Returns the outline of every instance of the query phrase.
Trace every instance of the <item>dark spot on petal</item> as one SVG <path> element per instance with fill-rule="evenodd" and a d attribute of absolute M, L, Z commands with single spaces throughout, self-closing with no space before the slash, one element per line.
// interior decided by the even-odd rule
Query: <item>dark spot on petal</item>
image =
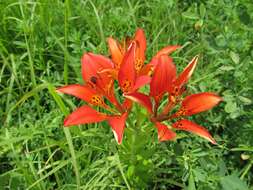
<path fill-rule="evenodd" d="M 98 83 L 97 82 L 97 77 L 93 76 L 90 78 L 90 81 L 94 84 Z"/>

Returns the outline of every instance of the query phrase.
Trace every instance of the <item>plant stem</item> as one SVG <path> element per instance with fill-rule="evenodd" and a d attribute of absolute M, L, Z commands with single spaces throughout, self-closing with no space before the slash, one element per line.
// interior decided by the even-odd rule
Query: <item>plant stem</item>
<path fill-rule="evenodd" d="M 251 160 L 246 167 L 246 168 L 240 177 L 240 178 L 242 181 L 251 168 L 253 164 L 253 160 Z"/>

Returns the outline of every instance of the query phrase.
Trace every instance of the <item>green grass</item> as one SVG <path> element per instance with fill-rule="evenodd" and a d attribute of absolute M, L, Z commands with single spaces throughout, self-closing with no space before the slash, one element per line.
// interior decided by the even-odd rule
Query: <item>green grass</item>
<path fill-rule="evenodd" d="M 253 5 L 251 0 L 216 0 L 206 1 L 162 0 L 140 1 L 70 0 L 45 0 L 29 1 L 6 0 L 0 2 L 0 135 L 0 189 L 37 189 L 41 190 L 56 189 L 145 189 L 236 190 L 253 189 L 253 105 L 252 101 L 253 93 L 252 83 L 253 79 Z M 142 129 L 138 132 L 129 127 L 125 130 L 127 138 L 121 147 L 116 144 L 109 126 L 105 123 L 63 129 L 63 118 L 82 102 L 68 96 L 60 96 L 55 93 L 54 88 L 65 84 L 82 83 L 80 67 L 80 59 L 83 53 L 90 51 L 107 55 L 106 37 L 113 36 L 120 39 L 127 35 L 132 36 L 137 27 L 144 28 L 148 40 L 147 61 L 161 48 L 169 44 L 181 44 L 183 48 L 172 56 L 180 72 L 193 56 L 200 53 L 200 60 L 193 77 L 189 82 L 188 89 L 193 93 L 197 92 L 212 91 L 219 93 L 224 99 L 223 103 L 213 110 L 194 117 L 200 124 L 207 127 L 220 145 L 213 146 L 200 138 L 186 133 L 180 133 L 178 140 L 174 142 L 158 143 L 155 130 L 145 118 L 141 121 Z M 129 115 L 132 122 L 137 118 L 133 115 Z M 139 135 L 137 144 L 135 135 Z"/>

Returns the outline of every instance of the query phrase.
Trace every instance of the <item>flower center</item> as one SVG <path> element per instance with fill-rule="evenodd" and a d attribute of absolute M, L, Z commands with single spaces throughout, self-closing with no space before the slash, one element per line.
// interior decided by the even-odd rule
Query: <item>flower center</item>
<path fill-rule="evenodd" d="M 130 81 L 127 79 L 123 82 L 122 87 L 123 92 L 128 92 L 130 89 L 132 85 L 131 81 Z"/>

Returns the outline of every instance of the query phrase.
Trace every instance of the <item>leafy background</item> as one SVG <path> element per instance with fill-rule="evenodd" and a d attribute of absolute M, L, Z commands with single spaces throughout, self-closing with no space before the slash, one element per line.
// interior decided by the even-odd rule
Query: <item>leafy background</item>
<path fill-rule="evenodd" d="M 0 189 L 82 189 L 170 189 L 241 190 L 252 189 L 253 179 L 253 118 L 252 103 L 253 91 L 252 87 L 253 77 L 253 4 L 251 0 L 175 0 L 127 1 L 113 0 L 79 0 L 42 0 L 32 1 L 0 0 L 0 7 L 0 154 Z M 208 128 L 218 142 L 219 146 L 213 146 L 201 138 L 181 132 L 177 141 L 158 144 L 155 130 L 144 117 L 141 124 L 139 139 L 131 138 L 136 131 L 128 127 L 124 144 L 117 146 L 109 127 L 106 123 L 63 129 L 62 124 L 65 115 L 82 103 L 80 101 L 68 96 L 58 96 L 53 89 L 66 83 L 81 83 L 80 58 L 84 52 L 90 51 L 107 55 L 106 37 L 111 36 L 121 39 L 127 35 L 132 36 L 138 26 L 145 30 L 148 42 L 147 61 L 161 48 L 169 44 L 182 44 L 183 49 L 172 55 L 177 66 L 180 71 L 194 55 L 200 54 L 201 58 L 193 77 L 190 81 L 188 87 L 191 92 L 213 91 L 218 93 L 224 98 L 224 102 L 210 112 L 200 114 L 192 118 Z M 141 117 L 146 114 L 135 107 Z M 137 115 L 131 115 L 131 120 L 135 120 Z"/>

